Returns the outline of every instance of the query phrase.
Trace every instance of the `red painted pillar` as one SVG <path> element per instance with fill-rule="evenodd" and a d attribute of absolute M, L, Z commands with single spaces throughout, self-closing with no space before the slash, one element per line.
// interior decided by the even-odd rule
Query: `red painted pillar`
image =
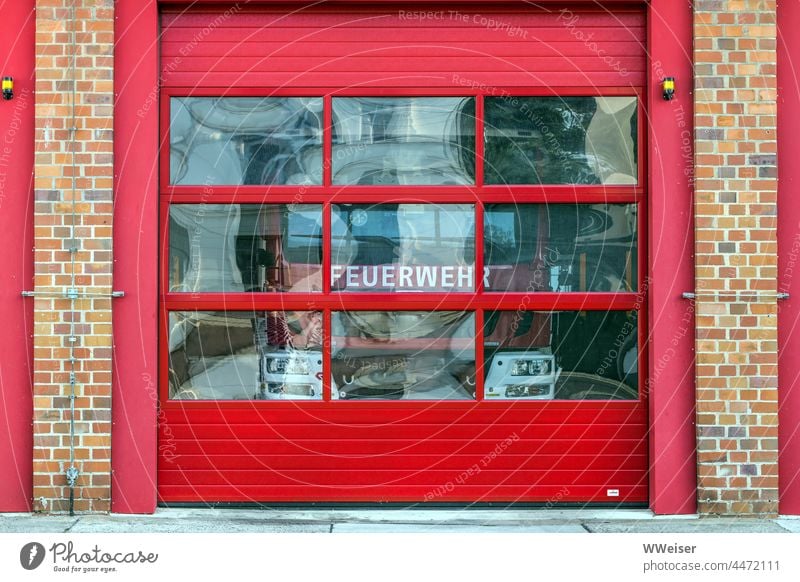
<path fill-rule="evenodd" d="M 694 178 L 692 70 L 692 3 L 672 0 L 654 0 L 650 3 L 648 44 L 650 57 L 648 106 L 649 223 L 649 262 L 651 269 L 648 284 L 650 306 L 649 321 L 649 376 L 647 381 L 650 409 L 650 507 L 656 514 L 683 514 L 696 512 L 696 470 L 694 360 L 694 305 L 680 296 L 694 287 L 692 194 Z M 673 101 L 662 100 L 661 82 L 665 76 L 675 77 L 676 91 Z"/>
<path fill-rule="evenodd" d="M 156 0 L 116 2 L 115 88 L 116 102 L 114 154 L 115 159 L 114 268 L 115 288 L 125 292 L 125 296 L 114 303 L 114 359 L 112 455 L 112 511 L 119 513 L 152 513 L 156 507 L 157 393 L 157 253 L 158 199 L 158 13 Z"/>
<path fill-rule="evenodd" d="M 34 126 L 34 31 L 35 21 L 34 0 L 17 0 L 4 3 L 2 10 L 4 29 L 4 48 L 0 61 L 0 76 L 12 76 L 14 80 L 14 96 L 12 100 L 0 100 L 0 246 L 3 250 L 3 283 L 0 287 L 0 319 L 3 329 L 0 339 L 0 429 L 0 469 L 4 477 L 0 480 L 0 511 L 29 511 L 31 507 L 32 485 L 32 397 L 31 380 L 33 299 L 24 299 L 20 292 L 33 288 L 33 231 L 32 227 Z"/>
<path fill-rule="evenodd" d="M 797 198 L 800 193 L 800 164 L 796 163 L 800 147 L 800 37 L 795 28 L 800 19 L 800 3 L 791 1 L 778 4 L 778 212 L 778 291 L 791 294 L 789 299 L 778 303 L 779 357 L 779 513 L 786 515 L 800 515 L 800 359 L 798 355 L 800 351 L 800 205 Z"/>

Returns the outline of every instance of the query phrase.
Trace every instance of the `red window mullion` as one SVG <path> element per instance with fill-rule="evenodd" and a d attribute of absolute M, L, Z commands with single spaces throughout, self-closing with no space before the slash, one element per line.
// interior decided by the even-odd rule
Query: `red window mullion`
<path fill-rule="evenodd" d="M 322 283 L 323 293 L 327 295 L 331 292 L 331 282 L 330 278 L 331 268 L 331 255 L 332 243 L 331 220 L 332 204 L 326 201 L 323 205 L 322 213 L 323 224 L 322 235 L 323 233 L 322 247 Z"/>
<path fill-rule="evenodd" d="M 158 284 L 159 294 L 162 298 L 166 297 L 169 290 L 170 249 L 169 232 L 169 212 L 170 207 L 169 203 L 162 201 L 159 210 L 160 217 L 159 244 L 158 251 L 161 262 L 158 269 L 159 279 Z"/>
<path fill-rule="evenodd" d="M 475 181 L 476 187 L 481 188 L 484 184 L 484 137 L 483 133 L 484 119 L 484 96 L 480 94 L 476 96 L 475 107 L 476 128 L 475 129 Z"/>
<path fill-rule="evenodd" d="M 322 157 L 323 169 L 323 187 L 330 187 L 332 183 L 332 98 L 330 94 L 326 94 L 323 98 L 323 153 Z"/>
<path fill-rule="evenodd" d="M 323 222 L 322 268 L 323 292 L 326 296 L 330 294 L 331 288 L 331 282 L 330 278 L 331 268 L 331 205 L 329 201 L 323 204 L 322 216 Z M 331 349 L 332 345 L 331 332 L 331 310 L 327 307 L 323 312 L 323 346 L 322 350 L 323 366 L 323 401 L 331 401 Z M 329 163 L 325 171 L 325 179 L 330 179 Z M 325 110 L 330 112 L 329 107 Z"/>
<path fill-rule="evenodd" d="M 476 338 L 475 349 L 475 392 L 475 401 L 484 401 L 484 370 L 484 312 L 481 308 L 475 311 Z"/>
<path fill-rule="evenodd" d="M 475 267 L 474 271 L 476 279 L 475 284 L 476 293 L 480 295 L 484 292 L 484 246 L 483 242 L 484 228 L 484 207 L 482 202 L 477 202 L 475 206 Z"/>
<path fill-rule="evenodd" d="M 325 309 L 323 312 L 323 346 L 322 350 L 323 366 L 322 374 L 323 374 L 322 382 L 323 386 L 323 401 L 330 401 L 332 398 L 331 368 L 332 352 L 331 309 Z"/>

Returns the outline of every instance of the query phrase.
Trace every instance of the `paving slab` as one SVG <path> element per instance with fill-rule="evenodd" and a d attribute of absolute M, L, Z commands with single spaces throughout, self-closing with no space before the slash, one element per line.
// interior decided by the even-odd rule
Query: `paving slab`
<path fill-rule="evenodd" d="M 286 523 L 275 523 L 268 520 L 262 520 L 198 519 L 165 519 L 155 520 L 144 518 L 139 518 L 120 520 L 93 516 L 89 518 L 83 518 L 72 528 L 71 533 L 251 533 L 330 533 L 331 523 L 302 524 Z"/>
<path fill-rule="evenodd" d="M 800 518 L 780 518 L 775 521 L 776 523 L 788 531 L 795 533 L 800 533 Z"/>
<path fill-rule="evenodd" d="M 674 519 L 666 520 L 656 518 L 649 521 L 639 521 L 631 522 L 619 521 L 615 522 L 601 521 L 587 521 L 582 524 L 592 533 L 790 533 L 772 520 L 744 519 L 708 518 L 689 520 L 678 520 Z"/>
<path fill-rule="evenodd" d="M 417 524 L 396 524 L 338 523 L 333 525 L 332 533 L 463 533 L 467 534 L 474 533 L 486 534 L 501 533 L 589 533 L 579 524 L 570 523 L 556 524 L 522 525 L 513 526 L 509 525 L 488 526 L 470 525 L 439 525 Z"/>
<path fill-rule="evenodd" d="M 59 516 L 43 516 L 32 514 L 0 514 L 0 532 L 7 533 L 63 533 L 69 531 L 79 521 L 79 517 Z"/>

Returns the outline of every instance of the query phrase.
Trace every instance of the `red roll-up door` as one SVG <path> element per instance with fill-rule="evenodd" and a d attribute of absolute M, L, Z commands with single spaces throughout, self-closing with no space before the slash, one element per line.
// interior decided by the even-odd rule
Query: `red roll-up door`
<path fill-rule="evenodd" d="M 162 13 L 161 60 L 161 355 L 158 492 L 161 502 L 580 502 L 645 503 L 647 499 L 647 402 L 644 353 L 647 334 L 646 183 L 643 98 L 646 62 L 644 9 L 542 10 L 526 5 L 505 10 L 467 6 L 430 10 L 312 9 L 287 13 L 237 7 Z M 346 130 L 372 137 L 390 131 L 374 101 L 391 98 L 407 105 L 444 97 L 471 126 L 460 130 L 472 147 L 463 177 L 455 181 L 407 178 L 385 168 L 359 180 L 346 177 L 340 159 L 357 160 L 360 150 L 342 146 Z M 305 160 L 321 169 L 298 179 L 296 164 L 278 173 L 266 158 L 283 156 L 250 126 L 271 123 L 240 109 L 269 98 L 285 100 L 313 126 L 302 138 L 313 143 Z M 446 241 L 421 264 L 440 282 L 421 289 L 426 271 L 404 270 L 403 257 L 436 244 L 427 234 L 406 248 L 395 242 L 434 216 L 430 232 L 452 243 L 439 227 L 464 234 L 457 268 Z M 514 181 L 513 147 L 504 160 L 481 160 L 500 137 L 507 143 L 559 143 L 530 164 L 541 172 L 530 184 Z M 272 387 L 276 370 L 267 358 L 286 351 L 294 333 L 319 363 L 304 358 L 306 385 Z M 459 397 L 423 397 L 408 386 L 436 384 L 438 365 Z M 318 237 L 320 259 L 293 259 L 291 241 Z M 628 152 L 610 154 L 609 169 L 591 156 L 591 146 Z M 339 257 L 354 240 L 375 252 L 351 256 L 347 264 Z M 383 165 L 402 164 L 418 152 L 404 150 Z M 491 374 L 528 380 L 500 386 Z M 247 147 L 254 151 L 244 169 L 235 161 Z M 380 356 L 396 341 L 401 359 Z M 598 136 L 615 132 L 622 136 L 615 146 Z M 374 259 L 386 247 L 396 251 L 393 259 Z M 202 180 L 208 166 L 221 167 L 229 168 Z M 553 382 L 525 386 L 536 374 Z M 286 142 L 304 131 L 294 124 Z M 302 391 L 303 398 L 284 398 L 292 390 Z M 315 318 L 319 337 L 309 340 Z M 573 168 L 590 168 L 590 179 Z M 405 284 L 416 293 L 398 293 Z M 565 135 L 550 137 L 555 126 Z M 580 138 L 567 137 L 578 126 Z"/>

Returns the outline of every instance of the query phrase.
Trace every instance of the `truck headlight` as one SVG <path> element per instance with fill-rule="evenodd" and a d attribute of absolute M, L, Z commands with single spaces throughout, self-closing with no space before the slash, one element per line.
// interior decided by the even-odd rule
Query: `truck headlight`
<path fill-rule="evenodd" d="M 286 383 L 288 384 L 274 383 L 271 382 L 267 384 L 268 391 L 272 394 L 284 394 L 292 396 L 304 396 L 311 397 L 315 396 L 315 392 L 314 387 L 309 384 L 302 384 Z"/>
<path fill-rule="evenodd" d="M 544 384 L 538 385 L 529 385 L 518 384 L 514 385 L 508 385 L 506 388 L 506 397 L 509 398 L 532 397 L 547 394 L 549 390 L 549 386 Z"/>
<path fill-rule="evenodd" d="M 303 358 L 267 357 L 267 372 L 271 374 L 286 374 L 309 375 L 309 368 L 307 360 Z"/>
<path fill-rule="evenodd" d="M 518 359 L 513 362 L 511 369 L 511 376 L 535 376 L 546 375 L 550 373 L 550 365 L 548 360 L 542 359 Z"/>

